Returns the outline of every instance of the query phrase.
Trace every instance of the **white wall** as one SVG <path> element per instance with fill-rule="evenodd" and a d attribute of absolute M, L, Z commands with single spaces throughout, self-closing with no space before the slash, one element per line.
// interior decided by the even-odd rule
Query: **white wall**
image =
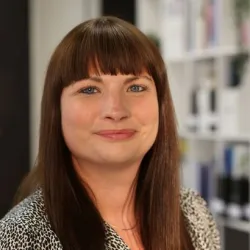
<path fill-rule="evenodd" d="M 46 68 L 51 54 L 61 39 L 75 26 L 81 22 L 90 18 L 96 17 L 100 15 L 100 0 L 30 0 L 30 40 L 29 38 L 30 46 L 30 115 L 31 113 L 30 122 L 30 127 L 31 129 L 30 134 L 31 156 L 30 162 L 32 167 L 33 165 L 37 154 L 38 146 L 38 135 L 40 119 L 40 105 Z"/>
<path fill-rule="evenodd" d="M 145 33 L 153 33 L 157 35 L 158 35 L 159 31 L 160 18 L 159 15 L 160 12 L 159 7 L 160 0 L 136 0 L 136 25 L 139 29 Z"/>

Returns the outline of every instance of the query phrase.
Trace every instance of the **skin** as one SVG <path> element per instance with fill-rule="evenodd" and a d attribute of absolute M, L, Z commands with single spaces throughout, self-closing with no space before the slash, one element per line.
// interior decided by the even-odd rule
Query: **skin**
<path fill-rule="evenodd" d="M 142 160 L 145 155 L 152 146 L 156 138 L 159 120 L 157 95 L 155 84 L 152 78 L 145 72 L 136 77 L 133 75 L 97 75 L 92 71 L 90 78 L 78 81 L 72 84 L 64 89 L 61 98 L 61 105 L 62 129 L 65 142 L 72 154 L 72 158 L 74 165 L 76 171 L 80 177 L 91 189 L 97 206 L 101 214 L 105 221 L 112 225 L 116 225 L 120 229 L 114 228 L 131 249 L 136 249 L 141 248 L 140 238 L 135 229 L 127 231 L 121 230 L 121 228 L 129 228 L 135 225 L 135 221 L 133 209 L 134 203 L 131 188 Z"/>

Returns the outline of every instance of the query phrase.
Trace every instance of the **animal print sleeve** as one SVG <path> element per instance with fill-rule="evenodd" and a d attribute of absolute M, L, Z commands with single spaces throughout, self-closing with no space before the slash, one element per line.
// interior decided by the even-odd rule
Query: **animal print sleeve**
<path fill-rule="evenodd" d="M 182 189 L 181 194 L 181 204 L 186 223 L 191 239 L 196 250 L 220 250 L 221 248 L 219 233 L 216 223 L 214 219 L 207 206 L 207 203 L 201 197 L 198 193 L 189 189 Z"/>

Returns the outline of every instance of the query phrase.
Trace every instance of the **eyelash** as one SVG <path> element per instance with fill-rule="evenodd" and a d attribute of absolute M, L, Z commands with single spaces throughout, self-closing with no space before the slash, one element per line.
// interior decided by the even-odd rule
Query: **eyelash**
<path fill-rule="evenodd" d="M 145 91 L 149 88 L 148 87 L 144 85 L 140 85 L 134 84 L 129 87 L 131 89 L 133 87 L 141 88 L 141 90 L 139 91 L 134 91 L 138 93 L 141 92 Z M 132 92 L 131 90 L 130 92 Z"/>
<path fill-rule="evenodd" d="M 90 95 L 100 92 L 99 88 L 95 87 L 97 86 L 90 86 L 92 85 L 85 87 L 79 90 L 81 91 L 78 92 L 85 94 Z M 144 85 L 140 85 L 134 84 L 130 86 L 129 89 L 133 88 L 131 87 L 136 87 L 142 89 L 139 91 L 134 91 L 136 93 L 139 93 L 147 90 L 148 88 L 148 87 Z M 90 89 L 95 91 L 96 92 L 87 93 L 86 91 L 90 90 Z M 133 92 L 133 91 L 129 91 L 129 92 Z"/>
<path fill-rule="evenodd" d="M 92 85 L 85 87 L 81 89 L 80 90 L 79 92 L 84 94 L 91 95 L 96 93 L 100 91 L 99 90 L 96 86 L 90 86 Z M 92 91 L 92 93 L 88 93 L 86 92 L 88 89 L 97 90 L 97 91 L 93 93 Z"/>

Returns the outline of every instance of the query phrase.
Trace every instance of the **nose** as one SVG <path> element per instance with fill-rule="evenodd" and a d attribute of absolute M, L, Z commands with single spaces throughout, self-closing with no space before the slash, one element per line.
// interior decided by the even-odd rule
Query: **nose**
<path fill-rule="evenodd" d="M 129 105 L 125 98 L 122 94 L 113 93 L 106 96 L 106 98 L 104 98 L 102 108 L 102 118 L 105 119 L 113 120 L 114 121 L 118 121 L 123 120 L 130 117 L 131 114 L 130 111 Z"/>

